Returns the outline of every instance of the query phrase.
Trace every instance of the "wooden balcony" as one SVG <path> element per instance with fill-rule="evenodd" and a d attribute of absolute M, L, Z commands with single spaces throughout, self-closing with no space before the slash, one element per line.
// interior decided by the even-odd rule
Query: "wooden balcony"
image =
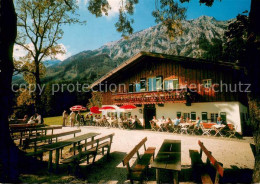
<path fill-rule="evenodd" d="M 184 90 L 176 90 L 172 91 L 156 91 L 148 92 L 128 93 L 121 93 L 113 94 L 112 97 L 113 102 L 117 105 L 130 104 L 155 104 L 174 103 L 187 103 L 187 95 L 188 93 Z"/>

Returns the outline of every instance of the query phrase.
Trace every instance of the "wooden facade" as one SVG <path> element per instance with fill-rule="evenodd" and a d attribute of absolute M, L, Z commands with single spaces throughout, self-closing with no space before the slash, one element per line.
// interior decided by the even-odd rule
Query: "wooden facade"
<path fill-rule="evenodd" d="M 234 92 L 238 87 L 239 82 L 243 82 L 243 73 L 240 69 L 234 68 L 234 65 L 222 62 L 214 63 L 192 58 L 164 55 L 165 54 L 148 53 L 142 52 L 136 56 L 121 65 L 93 84 L 92 88 L 103 91 L 103 105 L 109 105 L 114 104 L 118 105 L 129 104 L 152 104 L 175 103 L 185 103 L 187 104 L 197 102 L 227 102 L 238 101 L 245 105 L 247 104 L 246 93 Z M 158 90 L 149 91 L 148 86 L 148 78 L 161 77 L 162 89 Z M 169 79 L 174 79 L 178 80 L 178 88 L 169 91 L 165 90 L 165 85 L 164 81 Z M 141 79 L 145 79 L 146 83 L 146 91 L 135 91 L 134 87 L 130 90 L 130 86 L 139 84 Z M 206 87 L 202 83 L 206 80 L 211 81 L 210 87 Z M 99 86 L 100 84 L 104 84 L 101 87 Z"/>

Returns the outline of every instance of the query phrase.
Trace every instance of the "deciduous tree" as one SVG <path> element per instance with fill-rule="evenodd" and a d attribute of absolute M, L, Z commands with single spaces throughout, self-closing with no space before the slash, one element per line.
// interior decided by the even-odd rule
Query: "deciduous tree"
<path fill-rule="evenodd" d="M 35 103 L 36 111 L 38 111 L 40 107 L 40 95 L 41 77 L 44 75 L 45 65 L 41 62 L 49 58 L 54 58 L 58 54 L 64 54 L 65 52 L 64 48 L 57 42 L 62 38 L 63 34 L 62 25 L 68 24 L 81 23 L 85 22 L 80 22 L 76 13 L 77 6 L 75 0 L 70 0 L 66 1 L 70 6 L 64 3 L 64 0 L 57 0 L 53 1 L 47 0 L 16 0 L 16 9 L 18 21 L 17 20 L 18 31 L 18 35 L 16 39 L 16 44 L 22 47 L 28 53 L 23 57 L 19 58 L 19 62 L 15 62 L 18 70 L 22 71 L 26 81 L 32 84 L 36 84 L 35 97 Z"/>

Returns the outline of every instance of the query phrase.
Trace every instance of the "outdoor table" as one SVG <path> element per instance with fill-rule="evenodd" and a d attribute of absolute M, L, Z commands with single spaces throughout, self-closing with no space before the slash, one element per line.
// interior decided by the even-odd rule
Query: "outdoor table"
<path fill-rule="evenodd" d="M 20 133 L 20 140 L 19 144 L 21 147 L 22 143 L 22 139 L 25 133 L 29 131 L 29 138 L 32 131 L 36 131 L 37 134 L 37 130 L 42 130 L 43 132 L 44 128 L 45 128 L 47 131 L 48 127 L 42 127 L 45 125 L 40 125 L 36 124 L 32 125 L 33 124 L 11 124 L 13 125 L 9 125 L 11 135 L 13 133 Z M 56 127 L 52 127 L 55 129 L 56 129 Z M 46 135 L 46 132 L 45 133 Z"/>
<path fill-rule="evenodd" d="M 41 127 L 46 126 L 42 124 L 38 124 L 34 123 L 36 124 L 10 124 L 9 127 L 13 129 L 14 128 L 28 128 L 37 127 Z"/>
<path fill-rule="evenodd" d="M 220 132 L 225 128 L 226 125 L 214 125 L 213 124 L 212 129 L 216 131 L 214 132 L 216 132 L 214 136 L 217 136 L 219 134 L 222 138 L 223 136 L 224 135 Z"/>
<path fill-rule="evenodd" d="M 154 161 L 151 166 L 151 167 L 156 168 L 156 177 L 157 183 L 161 183 L 160 182 L 159 176 L 160 170 L 164 169 L 173 171 L 173 182 L 176 183 L 174 184 L 179 183 L 178 178 L 178 173 L 181 169 L 181 141 L 179 140 L 173 140 L 165 139 L 162 145 L 161 146 L 159 151 Z"/>
<path fill-rule="evenodd" d="M 188 134 L 188 128 L 193 124 L 189 123 L 180 123 L 179 125 L 181 128 L 181 133 L 185 133 Z"/>
<path fill-rule="evenodd" d="M 81 141 L 85 140 L 86 143 L 87 139 L 91 138 L 93 142 L 95 136 L 100 135 L 100 133 L 96 133 L 90 132 L 92 133 L 89 133 L 72 138 L 59 142 L 58 142 L 44 146 L 41 148 L 44 150 L 49 151 L 49 156 L 48 167 L 49 171 L 52 171 L 52 154 L 54 150 L 56 150 L 55 159 L 55 170 L 59 169 L 58 168 L 59 160 L 60 156 L 59 152 L 65 147 L 73 144 L 74 148 L 76 145 L 76 144 L 80 144 Z M 74 151 L 74 156 L 75 154 L 75 149 Z"/>

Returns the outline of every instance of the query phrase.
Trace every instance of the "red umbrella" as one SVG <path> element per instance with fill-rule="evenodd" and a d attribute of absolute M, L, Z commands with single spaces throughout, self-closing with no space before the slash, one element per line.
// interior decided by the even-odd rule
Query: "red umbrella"
<path fill-rule="evenodd" d="M 135 109 L 137 107 L 134 105 L 124 105 L 119 108 L 127 110 Z"/>
<path fill-rule="evenodd" d="M 111 106 L 106 106 L 104 107 L 98 109 L 100 110 L 115 110 L 115 108 Z"/>
<path fill-rule="evenodd" d="M 83 105 L 76 105 L 70 108 L 71 111 L 82 111 L 87 110 L 87 108 L 82 106 Z"/>
<path fill-rule="evenodd" d="M 100 110 L 99 112 L 99 107 L 95 106 L 94 106 L 90 108 L 90 111 L 95 114 L 100 114 L 101 112 Z"/>

